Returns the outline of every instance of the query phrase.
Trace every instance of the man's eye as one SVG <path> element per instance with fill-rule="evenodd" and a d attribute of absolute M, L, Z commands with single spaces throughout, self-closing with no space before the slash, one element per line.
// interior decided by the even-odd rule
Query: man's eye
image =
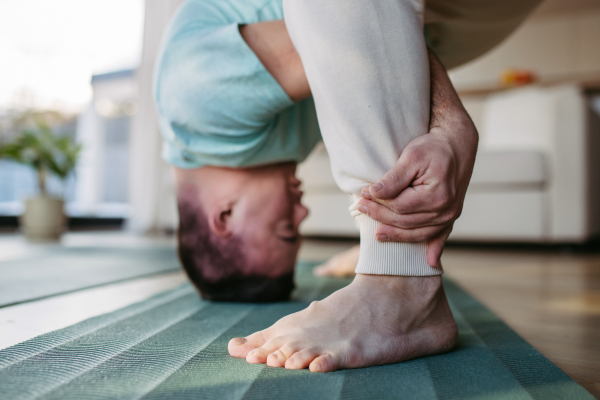
<path fill-rule="evenodd" d="M 296 244 L 299 238 L 298 235 L 294 235 L 296 236 L 288 237 L 281 236 L 281 239 L 289 243 Z"/>
<path fill-rule="evenodd" d="M 293 224 L 290 220 L 290 222 L 283 223 L 280 225 L 280 229 L 278 229 L 277 236 L 284 241 L 291 243 L 295 243 L 299 240 L 299 236 Z"/>

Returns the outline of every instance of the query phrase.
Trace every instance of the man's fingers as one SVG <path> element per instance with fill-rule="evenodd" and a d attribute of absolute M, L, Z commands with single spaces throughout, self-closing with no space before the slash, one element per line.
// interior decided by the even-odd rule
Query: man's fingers
<path fill-rule="evenodd" d="M 436 212 L 424 212 L 408 214 L 394 212 L 385 205 L 378 204 L 377 202 L 364 199 L 361 199 L 358 204 L 358 210 L 363 213 L 368 215 L 373 219 L 381 223 L 404 229 L 413 229 L 435 225 L 441 225 L 447 222 L 445 219 L 445 214 L 441 214 Z"/>
<path fill-rule="evenodd" d="M 398 196 L 402 191 L 408 187 L 415 178 L 418 171 L 405 162 L 402 157 L 398 161 L 380 180 L 374 184 L 370 185 L 369 190 L 370 195 L 374 198 L 383 199 L 392 199 Z"/>
<path fill-rule="evenodd" d="M 384 242 L 417 242 L 431 239 L 440 233 L 440 231 L 445 228 L 442 226 L 435 226 L 413 229 L 403 229 L 388 225 L 382 224 L 376 229 L 375 234 L 377 240 Z"/>
<path fill-rule="evenodd" d="M 407 214 L 417 213 L 436 212 L 440 213 L 452 206 L 456 196 L 448 190 L 445 186 L 432 184 L 412 186 L 405 189 L 396 197 L 391 199 L 381 199 L 372 196 L 368 186 L 361 190 L 361 196 L 365 199 L 374 201 L 385 206 L 396 213 Z"/>
<path fill-rule="evenodd" d="M 435 268 L 440 268 L 441 264 L 440 260 L 442 255 L 445 244 L 453 228 L 453 225 L 450 225 L 442 230 L 437 236 L 429 240 L 427 254 L 426 258 L 429 265 Z"/>
<path fill-rule="evenodd" d="M 423 185 L 415 187 L 409 187 L 402 191 L 396 198 L 390 199 L 381 199 L 373 198 L 373 201 L 377 202 L 398 213 L 406 214 L 415 213 L 431 212 L 435 209 L 431 206 L 430 193 L 427 186 Z"/>

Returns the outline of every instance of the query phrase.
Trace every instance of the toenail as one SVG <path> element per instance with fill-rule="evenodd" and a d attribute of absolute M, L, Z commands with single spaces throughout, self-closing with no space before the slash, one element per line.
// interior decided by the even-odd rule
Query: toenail
<path fill-rule="evenodd" d="M 317 372 L 321 372 L 321 365 L 319 364 L 316 365 L 316 370 Z"/>
<path fill-rule="evenodd" d="M 247 341 L 247 339 L 245 338 L 234 338 L 233 340 L 236 344 L 241 345 L 246 343 Z"/>
<path fill-rule="evenodd" d="M 380 241 L 388 241 L 389 239 L 387 235 L 383 234 L 379 235 L 377 235 L 377 240 Z"/>
<path fill-rule="evenodd" d="M 248 355 L 249 356 L 253 355 L 255 352 L 255 350 L 253 350 L 249 352 Z"/>
<path fill-rule="evenodd" d="M 294 361 L 293 358 L 293 357 L 291 358 L 289 358 L 288 361 L 291 365 Z"/>
<path fill-rule="evenodd" d="M 274 359 L 278 359 L 278 358 L 277 354 L 273 353 L 271 354 Z"/>

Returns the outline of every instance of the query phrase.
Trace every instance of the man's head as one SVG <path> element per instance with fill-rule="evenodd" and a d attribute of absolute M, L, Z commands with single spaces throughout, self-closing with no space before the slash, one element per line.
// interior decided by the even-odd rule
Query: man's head
<path fill-rule="evenodd" d="M 308 210 L 299 202 L 303 193 L 299 190 L 300 182 L 295 176 L 295 164 L 276 164 L 246 169 L 207 167 L 191 170 L 176 169 L 180 224 L 178 234 L 180 259 L 188 275 L 204 298 L 227 301 L 275 301 L 288 299 L 293 287 L 293 273 L 300 240 L 298 229 L 300 222 L 307 216 Z"/>

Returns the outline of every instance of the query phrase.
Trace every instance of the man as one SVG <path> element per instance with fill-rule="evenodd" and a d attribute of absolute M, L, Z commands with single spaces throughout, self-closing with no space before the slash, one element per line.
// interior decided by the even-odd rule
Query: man
<path fill-rule="evenodd" d="M 426 10 L 422 1 L 394 0 L 375 2 L 368 0 L 284 0 L 285 24 L 281 1 L 242 1 L 190 0 L 180 9 L 167 36 L 157 71 L 156 97 L 166 144 L 165 156 L 176 168 L 181 225 L 179 234 L 181 261 L 203 296 L 216 299 L 269 301 L 285 298 L 291 288 L 291 274 L 298 246 L 298 226 L 306 215 L 293 166 L 303 159 L 319 139 L 314 108 L 338 185 L 356 198 L 352 210 L 361 227 L 360 255 L 353 283 L 301 312 L 287 316 L 268 329 L 230 342 L 229 353 L 253 363 L 323 372 L 395 362 L 448 350 L 454 345 L 458 333 L 441 284 L 439 258 L 446 239 L 461 209 L 476 153 L 477 134 L 436 57 L 427 53 L 423 31 L 424 13 L 428 19 L 432 48 L 449 67 L 462 63 L 495 45 L 521 22 L 537 1 L 514 2 L 509 8 L 503 1 L 430 1 Z"/>

